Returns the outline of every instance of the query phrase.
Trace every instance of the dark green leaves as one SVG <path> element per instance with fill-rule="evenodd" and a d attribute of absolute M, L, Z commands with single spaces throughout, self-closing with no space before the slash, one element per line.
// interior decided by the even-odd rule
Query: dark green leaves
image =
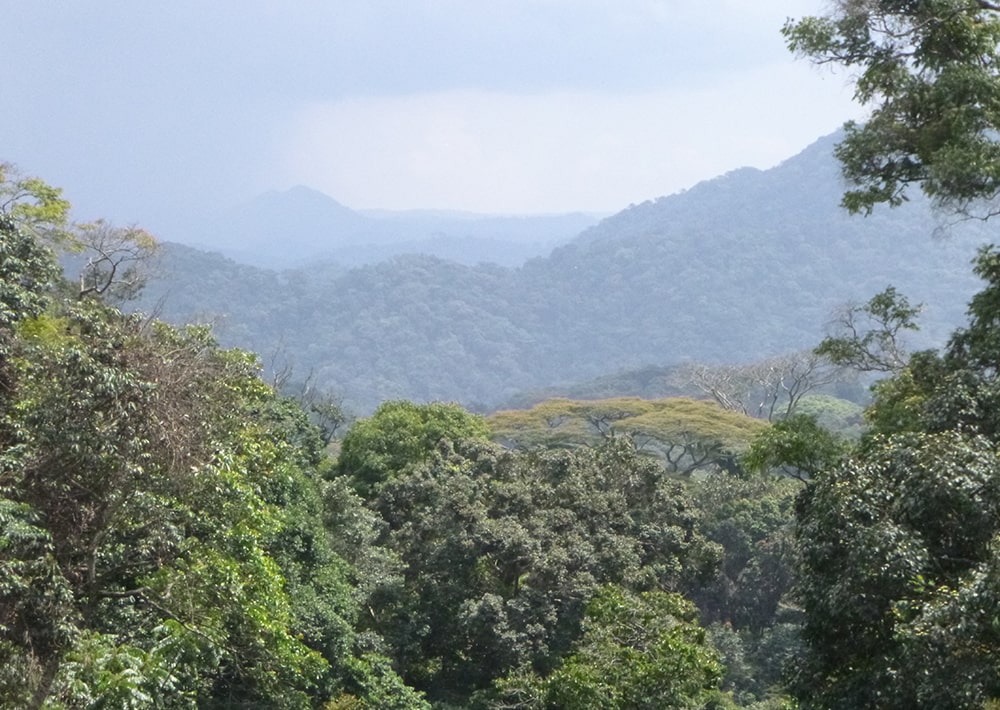
<path fill-rule="evenodd" d="M 923 707 L 917 698 L 924 684 L 957 683 L 958 677 L 932 677 L 910 653 L 910 636 L 932 622 L 924 615 L 939 604 L 939 599 L 974 582 L 980 565 L 993 565 L 991 541 L 997 533 L 1000 516 L 1000 465 L 988 442 L 951 432 L 934 435 L 907 435 L 873 441 L 866 453 L 822 476 L 802 499 L 797 533 L 803 562 L 800 593 L 807 615 L 805 633 L 812 649 L 800 671 L 799 690 L 808 707 Z M 957 642 L 963 632 L 958 628 L 937 628 L 943 639 Z M 994 654 L 991 641 L 979 649 L 988 656 Z M 962 692 L 982 693 L 983 687 L 961 687 Z M 971 707 L 960 703 L 948 707 Z"/>
<path fill-rule="evenodd" d="M 406 567 L 401 586 L 384 588 L 374 599 L 375 626 L 393 646 L 404 677 L 436 699 L 464 698 L 509 672 L 528 665 L 546 673 L 572 647 L 586 603 L 601 584 L 613 583 L 635 590 L 663 589 L 680 590 L 712 576 L 720 550 L 697 533 L 697 512 L 680 484 L 664 475 L 659 466 L 638 456 L 631 444 L 614 438 L 597 449 L 515 454 L 481 442 L 443 445 L 429 463 L 406 470 L 386 481 L 374 503 L 390 525 L 385 544 L 399 555 Z"/>
<path fill-rule="evenodd" d="M 8 329 L 21 320 L 39 315 L 44 308 L 49 288 L 59 279 L 59 271 L 52 253 L 18 228 L 13 220 L 6 215 L 0 214 L 0 330 Z"/>
<path fill-rule="evenodd" d="M 852 212 L 870 212 L 877 203 L 897 205 L 907 199 L 907 186 L 917 183 L 938 205 L 963 212 L 973 209 L 978 201 L 994 199 L 1000 189 L 1000 150 L 995 139 L 1000 122 L 1000 16 L 994 6 L 968 0 L 937 0 L 933 2 L 904 3 L 885 0 L 840 1 L 829 16 L 788 22 L 783 30 L 790 49 L 819 63 L 839 64 L 855 72 L 856 99 L 873 110 L 865 124 L 847 124 L 847 136 L 836 151 L 847 178 L 856 186 L 845 193 L 843 204 Z"/>

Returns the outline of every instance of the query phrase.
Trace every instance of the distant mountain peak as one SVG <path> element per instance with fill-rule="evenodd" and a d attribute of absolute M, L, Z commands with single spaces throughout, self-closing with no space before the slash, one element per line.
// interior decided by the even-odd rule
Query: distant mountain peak
<path fill-rule="evenodd" d="M 327 209 L 348 212 L 360 218 L 361 216 L 329 195 L 309 186 L 299 184 L 285 190 L 269 190 L 251 199 L 236 209 L 243 209 L 252 208 L 255 204 L 262 203 L 270 205 L 280 205 L 287 209 L 295 205 L 309 205 L 316 209 Z"/>

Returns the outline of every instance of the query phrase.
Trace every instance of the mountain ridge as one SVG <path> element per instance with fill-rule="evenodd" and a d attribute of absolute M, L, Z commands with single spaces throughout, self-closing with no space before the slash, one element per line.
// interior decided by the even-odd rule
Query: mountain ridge
<path fill-rule="evenodd" d="M 746 362 L 816 345 L 835 311 L 847 301 L 862 302 L 892 283 L 915 303 L 925 303 L 924 330 L 913 338 L 915 348 L 938 345 L 964 316 L 965 304 L 977 286 L 968 266 L 977 246 L 991 235 L 986 224 L 959 225 L 949 240 L 931 238 L 940 224 L 924 201 L 875 212 L 870 218 L 850 217 L 838 205 L 844 187 L 831 152 L 836 136 L 827 136 L 770 170 L 737 170 L 667 197 L 633 206 L 601 221 L 571 241 L 515 267 L 492 264 L 469 265 L 432 256 L 401 256 L 352 268 L 331 264 L 268 272 L 213 259 L 199 265 L 198 252 L 175 253 L 173 274 L 151 286 L 149 298 L 156 298 L 172 278 L 174 298 L 164 301 L 164 312 L 173 320 L 186 320 L 196 313 L 227 313 L 219 332 L 225 343 L 255 349 L 268 362 L 280 347 L 298 371 L 340 394 L 354 407 L 365 412 L 384 399 L 453 400 L 485 410 L 526 390 L 568 385 L 626 369 L 692 362 Z"/>

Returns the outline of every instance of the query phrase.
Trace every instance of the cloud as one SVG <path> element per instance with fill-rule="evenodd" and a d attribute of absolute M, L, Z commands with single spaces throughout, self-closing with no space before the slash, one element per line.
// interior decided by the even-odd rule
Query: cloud
<path fill-rule="evenodd" d="M 768 168 L 857 114 L 842 80 L 817 73 L 806 66 L 786 63 L 729 75 L 710 87 L 625 93 L 587 91 L 534 93 L 459 91 L 313 102 L 301 107 L 279 144 L 280 164 L 273 169 L 278 188 L 303 182 L 353 207 L 461 209 L 490 212 L 607 211 L 686 188 L 698 181 L 744 165 Z"/>

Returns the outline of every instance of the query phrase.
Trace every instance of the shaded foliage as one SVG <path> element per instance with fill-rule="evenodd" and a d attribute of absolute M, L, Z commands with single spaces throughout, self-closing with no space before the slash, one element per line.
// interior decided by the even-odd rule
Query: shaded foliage
<path fill-rule="evenodd" d="M 600 585 L 614 582 L 635 590 L 680 590 L 712 575 L 719 551 L 697 532 L 698 514 L 680 485 L 664 476 L 660 467 L 640 457 L 626 440 L 614 439 L 595 449 L 526 453 L 508 452 L 486 443 L 444 443 L 430 462 L 389 480 L 373 503 L 389 524 L 384 543 L 406 564 L 402 586 L 386 588 L 374 597 L 375 627 L 391 643 L 404 678 L 436 699 L 459 702 L 515 668 L 530 667 L 543 674 L 551 670 L 577 639 L 586 602 Z"/>
<path fill-rule="evenodd" d="M 419 707 L 423 700 L 403 684 L 378 652 L 363 646 L 355 629 L 360 604 L 350 564 L 337 553 L 336 530 L 329 527 L 320 437 L 301 412 L 260 380 L 255 356 L 219 348 L 206 328 L 178 329 L 118 311 L 97 299 L 64 298 L 68 290 L 53 289 L 57 269 L 51 254 L 4 217 L 0 238 L 3 261 L 3 403 L 0 418 L 0 704 L 11 707 L 307 707 L 326 699 L 351 698 L 361 707 Z M 360 512 L 360 501 L 343 501 Z"/>
<path fill-rule="evenodd" d="M 919 352 L 899 374 L 879 384 L 869 416 L 874 428 L 853 456 L 816 478 L 800 502 L 797 533 L 803 561 L 800 595 L 807 615 L 805 634 L 809 651 L 799 673 L 797 690 L 806 707 L 977 707 L 1000 694 L 1000 676 L 996 673 L 997 641 L 990 614 L 983 611 L 999 599 L 993 583 L 997 559 L 995 542 L 1000 531 L 1000 466 L 996 451 L 1000 433 L 995 413 L 1000 352 L 996 313 L 1000 256 L 994 249 L 982 250 L 975 270 L 987 283 L 969 305 L 969 326 L 958 330 L 943 353 Z"/>

